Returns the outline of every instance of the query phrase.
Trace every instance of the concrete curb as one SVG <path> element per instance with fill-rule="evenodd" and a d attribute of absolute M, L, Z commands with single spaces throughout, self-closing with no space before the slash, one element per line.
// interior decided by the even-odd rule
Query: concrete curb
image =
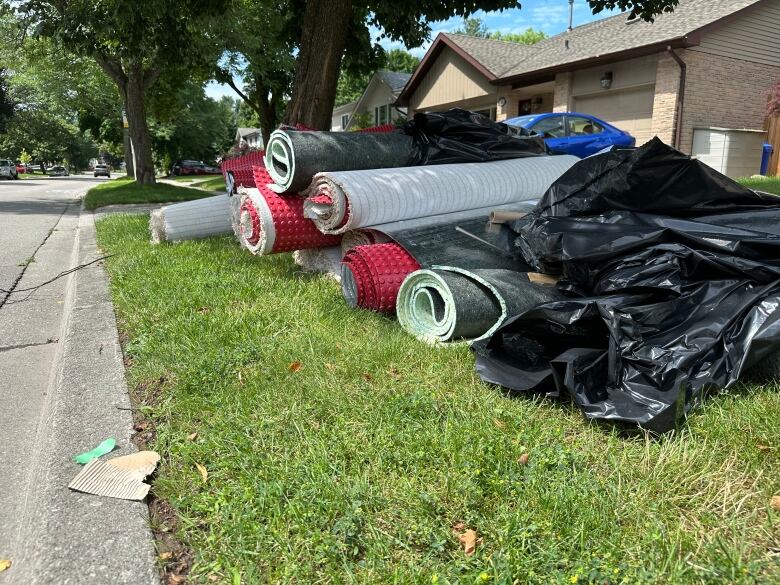
<path fill-rule="evenodd" d="M 27 501 L 23 534 L 24 552 L 11 583 L 24 583 L 160 585 L 146 503 L 104 498 L 73 492 L 66 487 L 81 468 L 71 461 L 72 455 L 90 449 L 106 438 L 115 437 L 119 448 L 107 457 L 127 454 L 137 450 L 131 443 L 132 418 L 114 312 L 109 293 L 107 276 L 102 266 L 92 266 L 74 273 L 69 291 L 61 340 L 61 356 L 41 426 L 32 485 L 38 485 Z M 81 213 L 76 255 L 78 265 L 98 258 L 93 213 Z"/>

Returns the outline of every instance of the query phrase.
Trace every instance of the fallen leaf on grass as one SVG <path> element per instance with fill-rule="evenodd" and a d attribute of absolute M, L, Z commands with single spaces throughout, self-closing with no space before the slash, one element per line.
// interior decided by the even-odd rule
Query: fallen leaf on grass
<path fill-rule="evenodd" d="M 780 511 L 780 495 L 774 495 L 771 500 L 771 505 L 774 511 Z"/>
<path fill-rule="evenodd" d="M 324 363 L 324 367 L 329 370 L 332 371 L 333 371 L 337 368 L 336 367 L 334 364 L 330 363 Z"/>
<path fill-rule="evenodd" d="M 481 543 L 483 539 L 477 537 L 477 532 L 472 529 L 466 529 L 464 522 L 458 522 L 453 525 L 452 529 L 454 534 L 463 546 L 465 555 L 470 556 L 474 554 L 477 544 Z"/>
<path fill-rule="evenodd" d="M 198 432 L 191 432 L 187 437 L 188 440 L 190 441 L 194 441 L 198 436 Z"/>
<path fill-rule="evenodd" d="M 768 452 L 772 450 L 774 448 L 766 445 L 756 445 L 757 449 L 763 452 Z"/>
<path fill-rule="evenodd" d="M 208 580 L 212 582 L 216 582 L 220 580 L 220 576 L 215 574 L 211 574 L 213 575 L 209 575 Z"/>
<path fill-rule="evenodd" d="M 148 421 L 144 420 L 135 423 L 134 427 L 133 427 L 135 431 L 140 432 L 145 430 L 148 426 Z"/>
<path fill-rule="evenodd" d="M 494 418 L 493 423 L 496 427 L 500 429 L 504 429 L 506 428 L 506 424 L 505 422 L 498 419 Z"/>
<path fill-rule="evenodd" d="M 395 368 L 390 368 L 388 372 L 391 377 L 396 380 L 400 380 L 402 376 L 400 372 Z"/>
<path fill-rule="evenodd" d="M 174 574 L 167 575 L 167 585 L 180 585 L 186 582 L 186 576 Z"/>
<path fill-rule="evenodd" d="M 202 478 L 203 482 L 206 482 L 208 478 L 208 471 L 205 466 L 199 463 L 195 463 L 195 465 L 199 472 Z"/>
<path fill-rule="evenodd" d="M 320 422 L 315 420 L 316 421 L 312 421 L 311 425 L 314 430 L 319 430 L 321 425 L 320 426 Z"/>
<path fill-rule="evenodd" d="M 364 380 L 368 382 L 372 382 L 373 379 L 370 373 L 366 372 L 363 372 L 361 375 Z"/>
<path fill-rule="evenodd" d="M 523 453 L 518 459 L 518 463 L 522 465 L 527 465 L 529 461 L 530 455 L 527 453 Z"/>
<path fill-rule="evenodd" d="M 462 534 L 458 536 L 458 540 L 463 544 L 464 549 L 464 553 L 466 556 L 470 556 L 474 554 L 476 548 L 477 542 L 477 533 L 472 529 L 468 529 Z"/>
<path fill-rule="evenodd" d="M 301 371 L 302 366 L 301 362 L 297 361 L 295 361 L 290 364 L 288 368 L 290 371 L 294 373 L 299 371 L 300 369 Z"/>
<path fill-rule="evenodd" d="M 171 551 L 165 551 L 167 552 L 163 552 L 158 555 L 159 559 L 164 561 L 172 558 L 173 554 Z"/>
<path fill-rule="evenodd" d="M 2 572 L 10 568 L 12 564 L 12 560 L 0 559 L 0 572 Z"/>
<path fill-rule="evenodd" d="M 197 312 L 203 314 L 207 314 L 209 313 L 211 309 L 209 307 L 205 307 L 205 306 L 197 309 Z"/>

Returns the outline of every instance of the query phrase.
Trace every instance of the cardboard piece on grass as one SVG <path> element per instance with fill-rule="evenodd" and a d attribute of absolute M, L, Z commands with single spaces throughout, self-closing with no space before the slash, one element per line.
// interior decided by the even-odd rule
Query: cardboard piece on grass
<path fill-rule="evenodd" d="M 151 486 L 137 479 L 137 473 L 98 459 L 94 459 L 87 463 L 84 467 L 68 486 L 72 490 L 90 494 L 129 500 L 144 500 Z"/>
<path fill-rule="evenodd" d="M 160 460 L 160 455 L 153 451 L 141 451 L 131 454 L 110 459 L 105 462 L 124 470 L 132 474 L 138 481 L 142 481 L 149 475 L 153 473 Z"/>

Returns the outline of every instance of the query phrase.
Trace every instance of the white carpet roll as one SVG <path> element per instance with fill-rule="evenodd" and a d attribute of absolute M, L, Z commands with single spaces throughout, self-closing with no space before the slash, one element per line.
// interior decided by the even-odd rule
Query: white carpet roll
<path fill-rule="evenodd" d="M 224 194 L 211 197 L 168 205 L 156 210 L 151 213 L 149 226 L 153 243 L 199 239 L 231 233 L 232 229 L 231 219 L 230 198 Z"/>

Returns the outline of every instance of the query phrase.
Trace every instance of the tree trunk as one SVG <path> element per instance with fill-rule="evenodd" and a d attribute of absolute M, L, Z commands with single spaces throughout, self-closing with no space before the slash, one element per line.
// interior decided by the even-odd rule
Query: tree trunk
<path fill-rule="evenodd" d="M 132 146 L 131 142 L 128 128 L 123 128 L 123 138 L 124 158 L 126 166 L 126 173 L 128 177 L 134 177 L 134 160 Z"/>
<path fill-rule="evenodd" d="M 289 124 L 299 123 L 316 130 L 328 130 L 330 126 L 341 62 L 345 47 L 348 28 L 352 15 L 352 0 L 309 0 L 306 4 L 291 100 L 285 114 L 285 122 Z"/>
<path fill-rule="evenodd" d="M 267 87 L 257 84 L 256 89 L 256 93 L 259 99 L 259 108 L 258 112 L 259 116 L 262 135 L 264 145 L 268 143 L 272 131 L 275 130 L 278 123 L 277 114 L 277 104 L 278 100 L 276 94 Z"/>
<path fill-rule="evenodd" d="M 125 104 L 128 120 L 130 140 L 133 153 L 133 169 L 136 182 L 149 185 L 155 184 L 155 172 L 152 157 L 151 144 L 145 112 L 145 91 L 146 87 L 143 68 L 138 65 L 129 67 L 127 73 L 127 80 L 125 96 Z"/>

